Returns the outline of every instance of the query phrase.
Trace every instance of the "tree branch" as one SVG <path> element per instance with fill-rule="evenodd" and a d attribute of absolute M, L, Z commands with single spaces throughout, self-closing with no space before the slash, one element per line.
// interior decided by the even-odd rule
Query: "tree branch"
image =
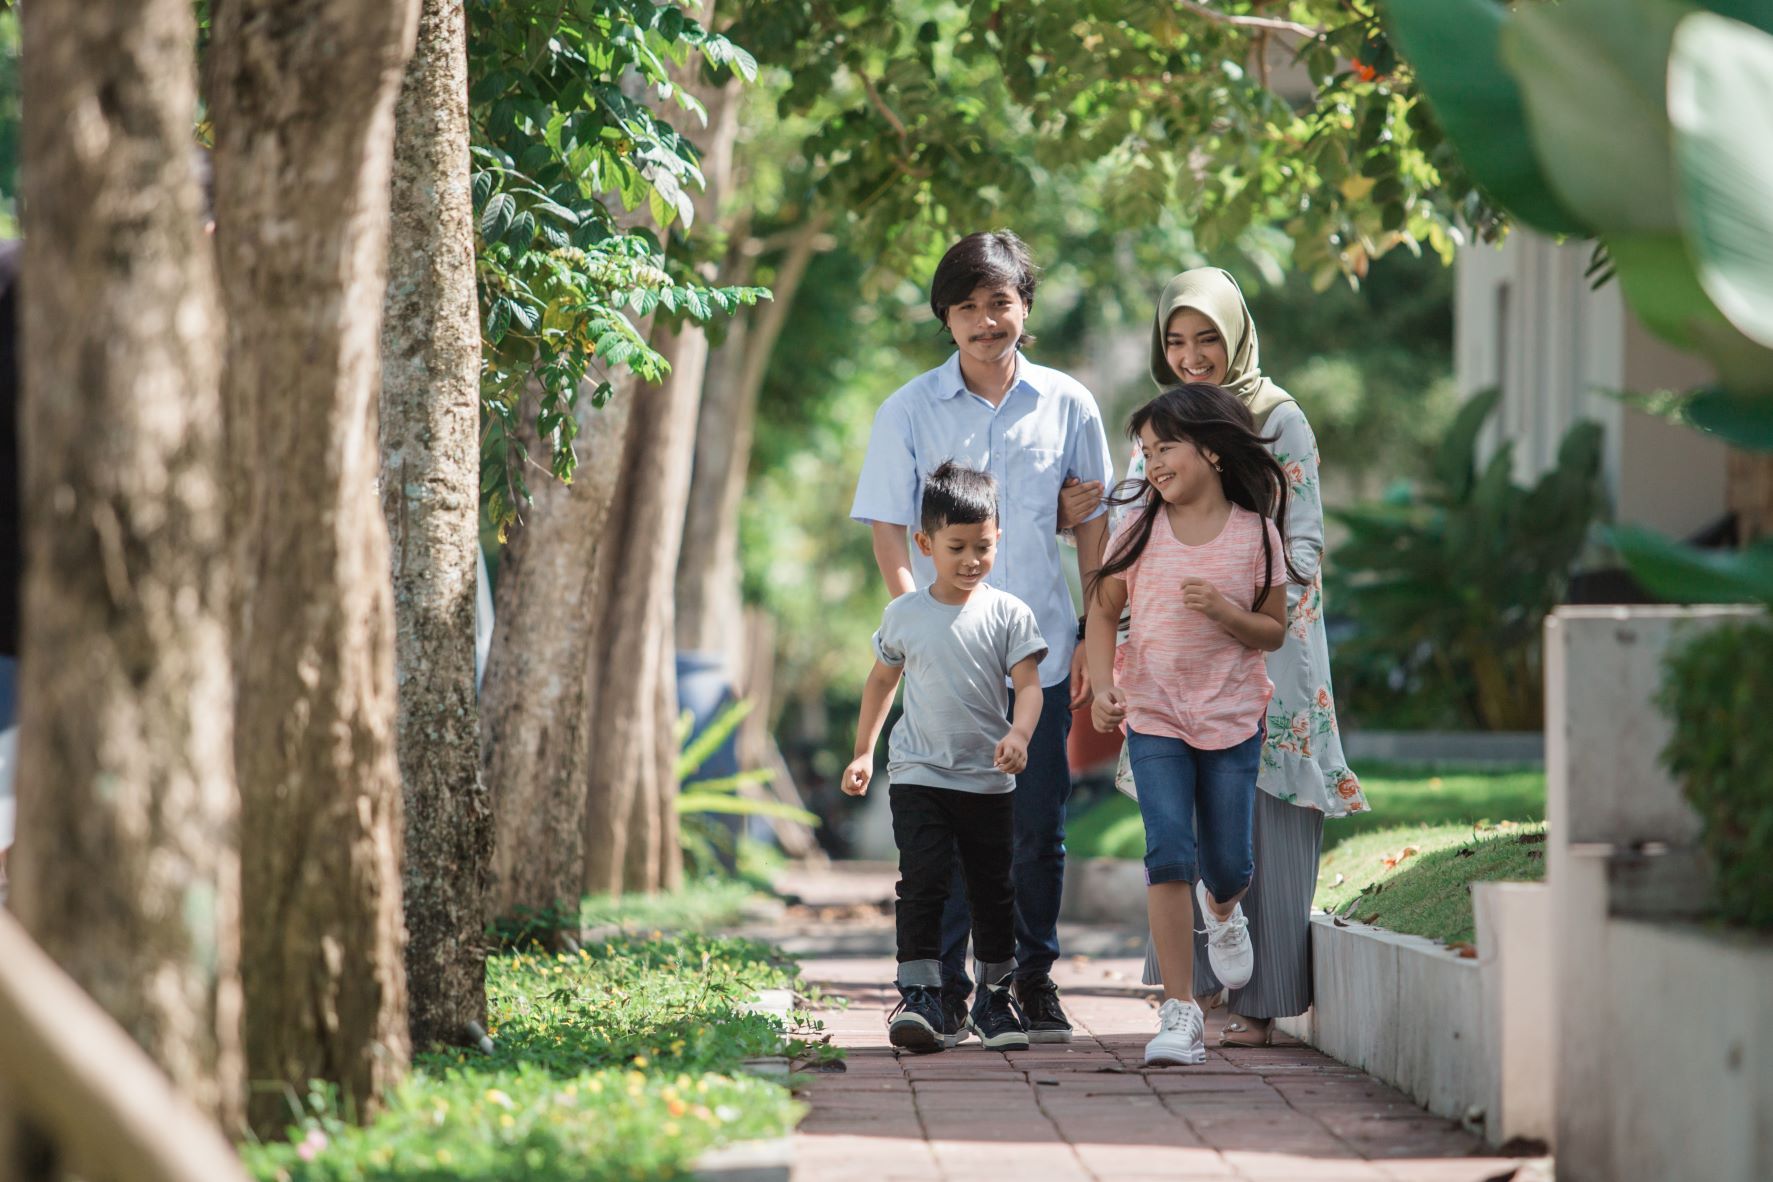
<path fill-rule="evenodd" d="M 1179 7 L 1215 22 L 1276 32 L 1287 32 L 1313 40 L 1323 40 L 1327 31 L 1287 20 L 1255 16 L 1230 14 L 1218 11 L 1197 0 L 1175 0 Z"/>
<path fill-rule="evenodd" d="M 869 99 L 876 109 L 895 131 L 903 144 L 908 144 L 910 138 L 906 126 L 891 108 L 883 101 L 870 78 L 865 74 L 857 73 Z"/>

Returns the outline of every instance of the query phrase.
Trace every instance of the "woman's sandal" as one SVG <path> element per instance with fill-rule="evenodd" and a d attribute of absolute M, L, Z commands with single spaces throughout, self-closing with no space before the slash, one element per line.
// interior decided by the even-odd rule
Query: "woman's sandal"
<path fill-rule="evenodd" d="M 1227 1022 L 1222 1031 L 1219 1041 L 1221 1046 L 1244 1047 L 1271 1047 L 1275 1026 L 1273 1019 L 1235 1019 Z M 1253 1024 L 1262 1023 L 1260 1027 Z"/>

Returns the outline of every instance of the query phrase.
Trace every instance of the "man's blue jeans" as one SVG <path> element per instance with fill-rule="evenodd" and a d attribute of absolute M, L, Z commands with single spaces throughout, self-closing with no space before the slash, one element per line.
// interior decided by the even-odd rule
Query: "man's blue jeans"
<path fill-rule="evenodd" d="M 1013 800 L 1014 854 L 1012 876 L 1015 890 L 1016 976 L 1019 980 L 1048 974 L 1060 954 L 1057 929 L 1065 866 L 1065 806 L 1071 790 L 1067 743 L 1072 720 L 1069 678 L 1043 690 L 1043 711 L 1029 747 L 1027 768 L 1017 777 Z M 965 888 L 957 867 L 942 918 L 944 993 L 961 999 L 970 994 L 973 984 L 966 967 L 967 939 L 972 926 Z"/>

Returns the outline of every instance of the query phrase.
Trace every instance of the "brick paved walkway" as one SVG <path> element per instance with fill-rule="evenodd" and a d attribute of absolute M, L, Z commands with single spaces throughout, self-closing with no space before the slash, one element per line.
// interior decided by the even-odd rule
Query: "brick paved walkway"
<path fill-rule="evenodd" d="M 1156 1022 L 1151 992 L 1137 985 L 1139 962 L 1127 955 L 1140 940 L 1069 929 L 1070 947 L 1093 945 L 1107 954 L 1069 957 L 1054 970 L 1077 1030 L 1074 1043 L 1006 1054 L 983 1050 L 975 1041 L 932 1056 L 898 1056 L 886 1042 L 885 1015 L 893 1004 L 890 920 L 883 917 L 802 927 L 793 945 L 809 981 L 850 1003 L 848 1008 L 817 1012 L 848 1054 L 846 1072 L 818 1075 L 803 1096 L 812 1106 L 795 1139 L 795 1182 L 936 1182 L 1167 1179 L 1405 1182 L 1483 1182 L 1514 1177 L 1518 1160 L 1485 1155 L 1483 1143 L 1454 1124 L 1429 1115 L 1391 1088 L 1303 1046 L 1220 1050 L 1215 1042 L 1222 1011 L 1209 1021 L 1209 1061 L 1198 1067 L 1144 1071 L 1140 1056 Z"/>

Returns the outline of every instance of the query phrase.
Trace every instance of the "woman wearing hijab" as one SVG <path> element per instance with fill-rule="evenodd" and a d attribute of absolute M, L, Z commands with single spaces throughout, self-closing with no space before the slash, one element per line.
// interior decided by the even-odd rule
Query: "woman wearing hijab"
<path fill-rule="evenodd" d="M 1211 382 L 1231 392 L 1247 405 L 1290 481 L 1285 527 L 1291 564 L 1308 582 L 1288 585 L 1288 629 L 1283 647 L 1267 657 L 1267 672 L 1276 689 L 1268 707 L 1255 820 L 1255 875 L 1243 905 L 1257 959 L 1247 985 L 1230 991 L 1223 1045 L 1258 1046 L 1271 1042 L 1274 1018 L 1302 1014 L 1312 1003 L 1309 914 L 1316 883 L 1323 821 L 1368 809 L 1357 777 L 1346 765 L 1336 721 L 1322 603 L 1321 563 L 1324 533 L 1316 441 L 1303 410 L 1285 391 L 1261 373 L 1257 332 L 1238 283 L 1223 269 L 1204 267 L 1179 273 L 1165 285 L 1157 305 L 1151 351 L 1151 376 L 1160 389 L 1184 382 Z M 1204 933 L 1196 932 L 1194 994 L 1209 1001 L 1222 991 L 1204 952 Z M 1148 950 L 1144 981 L 1157 983 L 1155 960 Z M 1144 467 L 1137 456 L 1128 478 L 1142 478 Z"/>

